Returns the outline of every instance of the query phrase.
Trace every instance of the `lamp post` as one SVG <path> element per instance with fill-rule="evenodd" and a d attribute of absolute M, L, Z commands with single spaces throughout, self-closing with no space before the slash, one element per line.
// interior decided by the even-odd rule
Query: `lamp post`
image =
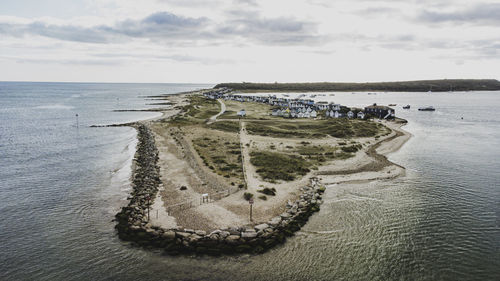
<path fill-rule="evenodd" d="M 253 222 L 252 213 L 253 209 L 253 205 L 254 201 L 253 198 L 251 198 L 249 199 L 250 211 L 250 222 Z"/>

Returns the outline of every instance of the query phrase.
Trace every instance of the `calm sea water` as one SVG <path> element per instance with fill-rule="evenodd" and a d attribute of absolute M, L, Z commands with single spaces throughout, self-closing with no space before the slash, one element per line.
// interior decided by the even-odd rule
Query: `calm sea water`
<path fill-rule="evenodd" d="M 405 128 L 415 136 L 397 152 L 391 155 L 389 159 L 407 167 L 407 175 L 392 181 L 335 185 L 328 188 L 321 211 L 313 216 L 306 226 L 285 244 L 259 256 L 248 256 L 211 258 L 201 257 L 171 257 L 129 246 L 117 239 L 111 220 L 129 194 L 130 160 L 135 148 L 135 131 L 129 128 L 88 128 L 93 124 L 107 124 L 155 117 L 154 113 L 126 112 L 110 112 L 115 109 L 143 108 L 152 107 L 140 95 L 171 93 L 206 87 L 211 85 L 149 84 L 0 83 L 0 254 L 0 280 L 308 280 L 499 280 L 500 274 L 500 92 L 440 93 L 380 93 L 376 95 L 341 93 L 326 98 L 351 106 L 363 106 L 376 102 L 380 104 L 397 103 L 397 115 L 410 120 Z M 435 105 L 437 112 L 417 112 L 417 106 Z M 412 110 L 402 110 L 401 105 L 412 104 Z M 75 125 L 77 112 L 79 116 L 79 127 Z"/>

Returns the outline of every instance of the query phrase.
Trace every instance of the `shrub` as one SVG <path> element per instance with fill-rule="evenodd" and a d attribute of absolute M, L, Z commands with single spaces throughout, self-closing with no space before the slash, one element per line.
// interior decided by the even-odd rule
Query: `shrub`
<path fill-rule="evenodd" d="M 264 195 L 262 195 L 258 197 L 260 199 L 266 201 L 267 199 L 268 198 Z"/>
<path fill-rule="evenodd" d="M 276 189 L 274 188 L 266 188 L 268 187 L 265 188 L 260 190 L 256 190 L 259 192 L 267 195 L 274 196 L 275 196 L 276 192 Z"/>
<path fill-rule="evenodd" d="M 246 192 L 245 192 L 243 196 L 245 200 L 249 201 L 252 197 L 253 198 L 254 195 L 252 193 Z"/>

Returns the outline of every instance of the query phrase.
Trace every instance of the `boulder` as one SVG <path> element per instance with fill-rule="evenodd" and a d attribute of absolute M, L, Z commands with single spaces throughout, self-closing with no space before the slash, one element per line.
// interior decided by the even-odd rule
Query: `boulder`
<path fill-rule="evenodd" d="M 248 239 L 257 237 L 257 232 L 253 231 L 246 231 L 241 233 L 241 237 L 244 238 Z"/>
<path fill-rule="evenodd" d="M 269 225 L 265 223 L 261 224 L 260 224 L 254 227 L 256 229 L 254 230 L 261 231 L 269 227 Z"/>
<path fill-rule="evenodd" d="M 228 243 L 231 244 L 238 244 L 240 239 L 240 236 L 238 235 L 231 235 L 229 236 L 224 240 Z"/>
<path fill-rule="evenodd" d="M 196 235 L 201 236 L 205 236 L 206 235 L 206 231 L 200 230 L 196 230 L 195 233 Z"/>
<path fill-rule="evenodd" d="M 176 236 L 180 238 L 184 239 L 188 238 L 191 234 L 192 233 L 182 232 L 176 232 Z"/>
<path fill-rule="evenodd" d="M 167 240 L 174 240 L 176 236 L 176 233 L 173 231 L 167 231 L 162 234 L 162 237 Z"/>
<path fill-rule="evenodd" d="M 281 217 L 278 216 L 273 218 L 268 222 L 271 226 L 275 226 L 278 225 L 281 221 L 282 220 Z"/>

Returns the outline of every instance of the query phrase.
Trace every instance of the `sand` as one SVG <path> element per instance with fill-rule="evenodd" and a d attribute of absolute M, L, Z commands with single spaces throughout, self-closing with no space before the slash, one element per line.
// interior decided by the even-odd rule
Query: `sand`
<path fill-rule="evenodd" d="M 373 138 L 359 138 L 353 139 L 363 145 L 363 149 L 357 152 L 355 156 L 346 160 L 336 160 L 329 163 L 295 181 L 272 184 L 262 180 L 257 173 L 255 167 L 250 164 L 250 149 L 268 148 L 271 144 L 275 145 L 277 151 L 284 150 L 287 145 L 296 145 L 305 139 L 284 139 L 251 135 L 246 132 L 245 122 L 241 121 L 239 136 L 242 147 L 242 159 L 248 189 L 239 191 L 227 184 L 227 180 L 215 174 L 204 165 L 191 144 L 192 136 L 199 132 L 182 132 L 175 128 L 167 129 L 156 121 L 176 115 L 180 111 L 174 107 L 186 102 L 184 94 L 168 97 L 173 106 L 164 112 L 162 117 L 156 118 L 148 122 L 154 133 L 159 152 L 160 175 L 163 183 L 151 211 L 152 223 L 166 228 L 181 227 L 210 231 L 226 227 L 252 224 L 249 219 L 249 204 L 242 196 L 243 192 L 250 192 L 256 196 L 263 195 L 256 190 L 266 187 L 274 187 L 278 191 L 276 196 L 268 196 L 266 201 L 256 198 L 253 207 L 254 223 L 266 221 L 283 212 L 287 201 L 294 201 L 298 196 L 300 187 L 307 185 L 312 177 L 318 177 L 325 185 L 350 182 L 360 182 L 395 178 L 405 174 L 405 169 L 387 160 L 385 156 L 398 150 L 412 135 L 401 129 L 402 124 L 389 121 L 381 122 L 392 130 L 392 133 L 377 140 Z M 308 140 L 312 145 L 333 144 L 346 140 L 331 138 Z M 200 203 L 203 194 L 215 194 L 221 191 L 225 192 L 220 200 L 211 200 L 207 203 Z M 225 110 L 224 102 L 220 100 L 221 112 L 209 119 L 209 122 L 217 122 L 218 118 Z M 211 134 L 224 134 L 224 132 L 212 131 Z M 180 186 L 186 186 L 187 190 L 180 190 Z"/>

